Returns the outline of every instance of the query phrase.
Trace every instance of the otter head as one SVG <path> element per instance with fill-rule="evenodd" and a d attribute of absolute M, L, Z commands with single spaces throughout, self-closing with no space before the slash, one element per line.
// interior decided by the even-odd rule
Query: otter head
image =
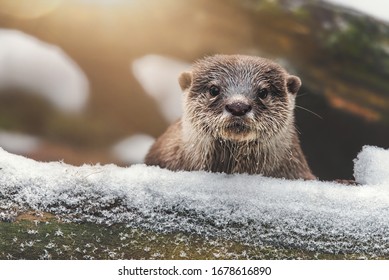
<path fill-rule="evenodd" d="M 179 83 L 186 95 L 184 101 L 184 120 L 190 123 L 196 132 L 210 135 L 214 138 L 233 141 L 251 141 L 255 140 L 269 142 L 271 138 L 293 125 L 293 113 L 295 96 L 301 85 L 301 81 L 298 77 L 290 75 L 279 65 L 269 60 L 263 58 L 238 55 L 217 55 L 202 59 L 195 63 L 191 71 L 182 73 L 179 79 Z"/>

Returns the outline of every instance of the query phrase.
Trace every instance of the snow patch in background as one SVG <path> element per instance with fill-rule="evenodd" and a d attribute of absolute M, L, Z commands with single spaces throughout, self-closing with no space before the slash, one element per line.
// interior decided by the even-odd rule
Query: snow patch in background
<path fill-rule="evenodd" d="M 0 29 L 0 89 L 15 88 L 25 90 L 29 93 L 37 94 L 45 98 L 59 109 L 68 112 L 79 112 L 85 105 L 87 101 L 89 93 L 89 84 L 86 76 L 77 64 L 57 46 L 52 45 L 42 42 L 36 38 L 16 30 L 4 29 Z"/>
<path fill-rule="evenodd" d="M 155 139 L 148 135 L 142 134 L 138 134 L 129 137 L 123 140 L 118 143 L 113 147 L 112 152 L 116 158 L 120 160 L 125 163 L 131 164 L 138 163 L 144 163 L 144 158 L 153 143 L 154 143 Z"/>
<path fill-rule="evenodd" d="M 26 154 L 34 152 L 40 146 L 40 142 L 39 138 L 32 136 L 29 135 L 12 132 L 8 132 L 0 130 L 0 147 L 4 148 L 6 151 L 17 154 Z"/>
<path fill-rule="evenodd" d="M 159 107 L 161 112 L 166 120 L 170 123 L 172 123 L 181 117 L 182 113 L 182 97 L 183 93 L 179 85 L 178 80 L 179 75 L 190 68 L 190 64 L 176 59 L 158 55 L 147 55 L 133 61 L 132 66 L 132 70 L 134 75 L 145 91 L 148 94 L 154 99 Z"/>
<path fill-rule="evenodd" d="M 389 8 L 388 3 L 387 1 L 377 0 L 368 0 L 370 1 L 362 0 L 326 0 L 326 2 L 330 2 L 357 10 L 365 14 L 369 14 L 369 15 L 382 20 L 389 22 Z"/>
<path fill-rule="evenodd" d="M 136 165 L 126 168 L 121 168 L 114 165 L 96 166 L 85 165 L 77 167 L 58 162 L 41 163 L 0 150 L 0 217 L 4 220 L 13 220 L 19 210 L 30 209 L 54 213 L 69 221 L 86 221 L 106 224 L 123 223 L 133 228 L 141 228 L 161 233 L 182 232 L 189 234 L 197 234 L 205 238 L 219 237 L 253 246 L 274 246 L 275 248 L 298 249 L 316 252 L 338 254 L 357 254 L 369 256 L 389 255 L 389 218 L 388 151 L 373 147 L 363 148 L 356 161 L 355 176 L 369 183 L 374 178 L 374 185 L 347 186 L 329 182 L 275 179 L 254 175 L 237 174 L 231 175 L 202 172 L 174 172 L 156 167 Z"/>

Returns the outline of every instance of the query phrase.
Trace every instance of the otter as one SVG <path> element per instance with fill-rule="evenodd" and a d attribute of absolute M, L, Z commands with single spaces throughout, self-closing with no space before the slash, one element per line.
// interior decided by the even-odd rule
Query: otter
<path fill-rule="evenodd" d="M 145 164 L 154 165 L 173 170 L 200 170 L 230 174 L 235 173 L 260 174 L 268 177 L 311 180 L 315 178 L 310 169 L 301 148 L 294 122 L 294 112 L 296 95 L 301 85 L 301 80 L 297 76 L 291 75 L 278 64 L 265 58 L 240 55 L 216 55 L 203 58 L 193 64 L 191 71 L 182 73 L 179 78 L 179 84 L 185 95 L 184 100 L 184 112 L 182 118 L 170 126 L 153 144 L 145 158 Z"/>

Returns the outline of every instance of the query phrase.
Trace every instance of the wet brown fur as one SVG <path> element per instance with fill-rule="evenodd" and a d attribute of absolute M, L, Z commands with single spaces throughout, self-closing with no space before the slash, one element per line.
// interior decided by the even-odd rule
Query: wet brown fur
<path fill-rule="evenodd" d="M 169 127 L 165 133 L 156 140 L 146 157 L 145 163 L 149 165 L 156 165 L 173 170 L 204 170 L 214 172 L 260 174 L 270 177 L 293 179 L 315 179 L 308 165 L 301 149 L 294 123 L 295 96 L 301 85 L 299 77 L 289 75 L 281 66 L 265 58 L 237 55 L 217 55 L 204 58 L 193 65 L 191 72 L 184 72 L 179 79 L 179 83 L 185 94 L 184 103 L 184 115 L 179 121 Z M 241 116 L 232 115 L 226 111 L 226 105 L 236 102 L 247 104 L 251 107 L 250 112 Z M 213 86 L 217 86 L 220 90 L 220 94 L 212 96 L 209 89 Z M 258 92 L 265 88 L 269 95 L 265 98 L 258 97 Z"/>

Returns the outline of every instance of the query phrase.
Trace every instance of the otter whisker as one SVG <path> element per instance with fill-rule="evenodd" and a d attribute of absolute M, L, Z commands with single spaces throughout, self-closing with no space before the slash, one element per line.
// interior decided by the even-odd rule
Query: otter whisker
<path fill-rule="evenodd" d="M 312 114 L 321 119 L 323 119 L 320 115 L 304 107 L 298 105 L 294 105 L 296 106 L 296 108 L 302 109 Z"/>

